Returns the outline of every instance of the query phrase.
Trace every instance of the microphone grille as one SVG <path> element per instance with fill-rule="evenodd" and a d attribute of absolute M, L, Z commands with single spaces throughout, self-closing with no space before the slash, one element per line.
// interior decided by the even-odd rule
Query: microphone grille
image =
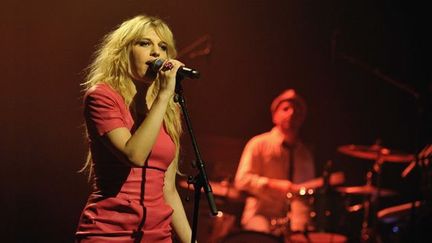
<path fill-rule="evenodd" d="M 164 62 L 162 59 L 155 59 L 149 63 L 149 66 L 152 71 L 156 72 L 160 71 L 159 70 L 162 66 Z"/>

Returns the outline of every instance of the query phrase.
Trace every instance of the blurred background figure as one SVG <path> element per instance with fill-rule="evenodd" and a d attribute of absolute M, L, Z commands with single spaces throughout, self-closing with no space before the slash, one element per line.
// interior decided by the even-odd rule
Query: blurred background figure
<path fill-rule="evenodd" d="M 272 227 L 272 223 L 284 218 L 290 213 L 290 231 L 305 231 L 308 227 L 309 210 L 307 204 L 301 200 L 293 200 L 288 203 L 286 196 L 288 192 L 297 192 L 300 188 L 299 184 L 315 178 L 315 169 L 314 158 L 310 150 L 301 140 L 299 134 L 300 128 L 306 117 L 307 107 L 303 98 L 293 89 L 287 89 L 274 99 L 270 107 L 274 126 L 270 131 L 253 137 L 246 145 L 242 154 L 235 179 L 237 187 L 247 191 L 255 196 L 247 198 L 241 222 L 244 229 L 271 233 L 277 235 L 282 234 L 279 228 Z"/>

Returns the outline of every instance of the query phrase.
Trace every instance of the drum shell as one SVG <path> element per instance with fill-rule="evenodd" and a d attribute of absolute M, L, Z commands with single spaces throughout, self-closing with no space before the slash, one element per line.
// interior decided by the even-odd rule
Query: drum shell
<path fill-rule="evenodd" d="M 220 243 L 248 243 L 252 242 L 267 243 L 284 243 L 283 239 L 280 238 L 273 235 L 261 232 L 255 231 L 237 231 L 239 232 L 234 232 L 226 236 Z"/>
<path fill-rule="evenodd" d="M 302 196 L 300 200 L 307 204 L 309 209 L 308 216 L 308 230 L 316 232 L 322 232 L 343 233 L 346 231 L 345 227 L 347 223 L 347 219 L 348 213 L 346 209 L 347 208 L 346 204 L 347 204 L 346 200 L 343 195 L 337 192 L 332 190 L 326 191 L 317 191 L 312 194 Z M 306 229 L 291 228 L 292 231 L 302 231 Z"/>
<path fill-rule="evenodd" d="M 334 233 L 318 232 L 308 232 L 307 234 L 303 233 L 299 233 L 293 234 L 289 237 L 289 243 L 345 243 L 347 242 L 347 238 L 346 236 Z"/>

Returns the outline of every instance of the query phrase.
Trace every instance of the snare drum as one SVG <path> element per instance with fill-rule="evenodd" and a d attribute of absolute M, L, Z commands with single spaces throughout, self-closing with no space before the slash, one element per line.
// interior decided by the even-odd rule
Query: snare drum
<path fill-rule="evenodd" d="M 325 232 L 338 232 L 340 233 L 345 231 L 346 220 L 348 213 L 346 209 L 345 200 L 342 195 L 334 191 L 330 191 L 324 194 L 318 193 L 314 194 L 314 200 L 312 205 L 314 210 L 312 214 L 313 218 L 312 220 L 315 227 L 316 231 Z"/>
<path fill-rule="evenodd" d="M 337 232 L 341 233 L 345 231 L 344 226 L 346 222 L 347 213 L 345 204 L 346 204 L 345 200 L 341 194 L 334 191 L 329 191 L 325 193 L 312 191 L 302 196 L 297 196 L 291 200 L 290 204 L 291 206 L 291 211 L 289 215 L 291 226 L 291 231 L 299 231 L 301 232 L 305 231 L 320 232 Z"/>
<path fill-rule="evenodd" d="M 344 227 L 346 216 L 345 201 L 341 194 L 334 191 L 329 191 L 325 193 L 314 192 L 303 198 L 303 202 L 306 202 L 309 207 L 309 218 L 307 224 L 309 228 L 303 228 L 301 229 L 292 227 L 293 231 L 302 232 L 306 229 L 307 233 L 293 233 L 288 236 L 287 242 L 294 243 L 344 243 L 348 241 L 348 238 L 344 235 L 345 231 Z M 293 222 L 295 217 L 290 220 Z"/>
<path fill-rule="evenodd" d="M 267 243 L 284 243 L 283 239 L 280 238 L 273 235 L 261 232 L 255 231 L 238 231 L 240 232 L 235 232 L 230 234 L 224 238 L 221 242 L 222 243 L 248 243 L 252 242 Z"/>

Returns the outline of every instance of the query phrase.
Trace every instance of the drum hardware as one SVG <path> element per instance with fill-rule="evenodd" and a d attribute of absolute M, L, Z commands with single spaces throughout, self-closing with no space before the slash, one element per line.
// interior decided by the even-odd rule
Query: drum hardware
<path fill-rule="evenodd" d="M 372 178 L 375 173 L 377 178 L 376 180 L 377 182 L 376 190 L 372 194 L 366 195 L 364 200 L 363 207 L 364 211 L 360 234 L 360 239 L 362 243 L 371 242 L 376 242 L 376 210 L 378 207 L 379 201 L 378 201 L 381 196 L 380 180 L 381 168 L 383 162 L 378 156 L 377 160 L 370 171 L 367 172 L 366 179 L 366 187 L 372 187 Z"/>
<path fill-rule="evenodd" d="M 347 242 L 347 238 L 346 236 L 334 233 L 314 232 L 306 232 L 304 233 L 298 233 L 291 235 L 289 242 L 292 243 L 345 243 Z"/>
<path fill-rule="evenodd" d="M 304 227 L 306 231 L 292 231 L 291 224 L 292 216 L 289 209 L 285 217 L 272 218 L 270 221 L 270 235 L 275 237 L 270 237 L 267 239 L 265 234 L 261 235 L 254 234 L 254 231 L 246 231 L 236 232 L 227 235 L 227 237 L 222 240 L 223 243 L 232 242 L 258 242 L 257 240 L 261 237 L 265 238 L 263 243 L 267 242 L 266 239 L 270 242 L 302 242 L 302 236 L 298 236 L 305 234 L 309 236 L 312 242 L 333 242 L 338 243 L 347 242 L 347 237 L 334 231 L 328 231 L 326 226 L 317 224 L 316 220 L 321 214 L 332 219 L 338 218 L 339 215 L 331 208 L 325 207 L 318 207 L 317 202 L 322 202 L 321 192 L 322 187 L 308 188 L 301 186 L 299 190 L 295 192 L 291 192 L 287 193 L 286 198 L 287 205 L 291 207 L 294 202 L 303 201 L 307 205 L 308 211 L 306 216 L 309 220 Z M 328 200 L 333 207 L 338 207 L 338 202 L 343 203 L 343 199 L 336 202 L 333 200 Z M 331 195 L 331 189 L 327 188 L 328 195 Z M 323 178 L 316 178 L 311 180 L 316 181 Z M 341 175 L 338 171 L 335 176 L 339 176 Z M 255 236 L 259 238 L 256 239 L 252 238 Z M 329 205 L 323 204 L 321 206 L 327 206 Z M 246 239 L 251 239 L 251 241 L 246 241 Z M 317 185 L 314 181 L 313 185 Z M 309 181 L 304 184 L 307 184 L 311 181 Z"/>
<path fill-rule="evenodd" d="M 286 225 L 290 225 L 291 216 L 289 211 L 286 218 L 272 220 L 274 225 L 285 226 L 288 230 L 285 233 L 285 242 L 320 242 L 324 243 L 333 242 L 338 243 L 347 242 L 347 237 L 341 233 L 341 220 L 344 220 L 345 207 L 345 203 L 342 199 L 340 193 L 334 190 L 333 186 L 338 185 L 344 182 L 345 177 L 343 172 L 336 172 L 330 173 L 331 160 L 326 165 L 322 176 L 300 184 L 300 189 L 296 192 L 291 192 L 287 194 L 288 203 L 294 205 L 295 201 L 298 200 L 305 202 L 308 208 L 308 220 L 301 231 L 292 227 L 286 227 Z M 312 188 L 306 187 L 311 186 Z"/>
<path fill-rule="evenodd" d="M 383 162 L 401 163 L 405 163 L 412 160 L 415 156 L 411 154 L 407 154 L 403 153 L 383 147 L 378 142 L 370 146 L 362 145 L 345 145 L 338 147 L 338 152 L 357 158 L 375 161 L 371 169 L 366 173 L 366 185 L 358 187 L 349 187 L 341 188 L 338 190 L 347 193 L 364 195 L 365 197 L 362 208 L 364 209 L 364 213 L 360 233 L 360 241 L 364 243 L 367 242 L 376 242 L 376 228 L 377 214 L 376 210 L 379 204 L 379 197 L 395 195 L 393 191 L 381 188 L 381 170 Z M 374 187 L 372 180 L 374 176 L 376 182 Z"/>
<path fill-rule="evenodd" d="M 378 188 L 374 186 L 366 184 L 366 185 L 361 186 L 341 187 L 337 187 L 336 190 L 342 193 L 356 195 L 372 196 L 378 194 Z M 389 189 L 380 189 L 379 196 L 384 197 L 397 195 L 397 192 Z"/>
<path fill-rule="evenodd" d="M 348 145 L 338 146 L 338 151 L 343 154 L 362 159 L 378 161 L 379 160 L 383 162 L 404 163 L 411 161 L 416 157 L 411 154 L 407 154 L 378 145 L 380 144 L 375 144 L 370 146 L 364 145 L 356 145 L 350 144 Z"/>
<path fill-rule="evenodd" d="M 242 231 L 234 232 L 226 236 L 220 243 L 247 243 L 251 242 L 268 243 L 283 243 L 284 239 L 281 238 L 268 233 L 259 232 L 255 231 L 243 230 Z"/>
<path fill-rule="evenodd" d="M 410 215 L 410 211 L 421 206 L 422 202 L 420 201 L 413 201 L 415 202 L 411 202 L 398 205 L 386 208 L 379 211 L 378 210 L 377 216 L 379 220 L 384 222 L 387 223 L 394 223 L 394 222 L 406 219 Z"/>
<path fill-rule="evenodd" d="M 403 171 L 400 177 L 405 178 L 412 172 L 414 168 L 418 169 L 416 176 L 419 180 L 419 184 L 417 188 L 420 189 L 421 194 L 420 199 L 382 209 L 377 213 L 377 217 L 380 223 L 381 223 L 380 228 L 383 237 L 390 242 L 432 242 L 432 168 L 431 164 L 432 158 L 432 144 L 427 144 L 415 157 Z"/>
<path fill-rule="evenodd" d="M 226 181 L 218 182 L 213 181 L 209 181 L 210 186 L 211 185 L 213 193 L 215 197 L 219 197 L 225 200 L 232 202 L 244 202 L 249 195 L 246 191 L 240 190 L 236 188 L 233 184 Z M 180 181 L 179 183 L 180 187 L 190 190 L 193 190 L 187 182 L 188 181 Z"/>
<path fill-rule="evenodd" d="M 382 209 L 383 210 L 378 211 L 377 216 L 380 224 L 379 226 L 381 239 L 385 242 L 431 242 L 430 229 L 431 231 L 430 220 L 430 209 L 428 210 L 424 200 L 419 200 L 410 202 Z"/>
<path fill-rule="evenodd" d="M 404 178 L 417 166 L 420 166 L 420 168 L 427 169 L 430 164 L 430 162 L 432 159 L 432 145 L 428 145 L 420 151 L 415 158 L 416 159 L 411 160 L 410 164 L 405 168 L 401 174 L 401 177 Z"/>
<path fill-rule="evenodd" d="M 328 237 L 336 240 L 338 237 L 338 242 L 342 242 L 346 241 L 346 237 L 335 232 L 342 232 L 341 227 L 344 224 L 346 211 L 345 208 L 345 200 L 338 191 L 334 190 L 334 185 L 342 184 L 345 180 L 345 176 L 343 172 L 331 173 L 333 162 L 332 160 L 328 160 L 324 167 L 322 176 L 323 180 L 323 185 L 318 189 L 316 194 L 313 198 L 313 210 L 311 214 L 315 228 L 315 232 L 312 232 L 312 234 L 319 232 L 321 237 L 327 237 L 323 234 L 331 235 L 337 237 Z M 339 180 L 334 179 L 339 177 Z"/>
<path fill-rule="evenodd" d="M 352 213 L 360 211 L 362 208 L 363 210 L 363 204 L 354 204 L 356 205 L 347 206 L 346 208 L 347 212 Z"/>
<path fill-rule="evenodd" d="M 211 185 L 216 205 L 219 210 L 217 215 L 205 215 L 204 221 L 208 221 L 209 225 L 205 232 L 206 242 L 212 243 L 216 243 L 235 230 L 240 226 L 240 218 L 239 211 L 242 213 L 246 198 L 250 195 L 245 191 L 237 189 L 234 184 L 227 181 L 209 181 L 210 186 Z M 189 190 L 193 190 L 187 182 L 186 180 L 182 180 L 178 183 L 181 188 Z"/>
<path fill-rule="evenodd" d="M 217 215 L 213 218 L 213 226 L 209 235 L 206 242 L 211 243 L 218 243 L 220 240 L 231 232 L 235 225 L 235 220 L 236 220 L 235 216 L 227 213 L 223 213 L 222 211 L 219 211 Z"/>
<path fill-rule="evenodd" d="M 258 234 L 248 231 L 239 234 L 236 230 L 227 231 L 225 230 L 223 234 L 216 232 L 215 228 L 220 228 L 227 229 L 225 227 L 232 218 L 230 214 L 223 210 L 223 203 L 231 204 L 240 202 L 244 202 L 246 198 L 252 195 L 235 187 L 233 184 L 225 181 L 220 182 L 210 181 L 217 206 L 223 211 L 217 216 L 211 218 L 212 225 L 211 230 L 208 234 L 207 242 L 221 242 L 237 242 L 233 239 L 248 238 L 253 236 L 266 238 L 267 235 Z M 336 172 L 328 175 L 328 178 L 316 178 L 299 185 L 299 189 L 297 191 L 288 193 L 286 196 L 287 201 L 295 200 L 300 198 L 308 200 L 308 204 L 313 204 L 314 200 L 313 198 L 314 194 L 322 188 L 326 180 L 329 185 L 337 185 L 343 183 L 345 178 L 343 172 Z M 289 234 L 290 229 L 288 227 L 290 219 L 288 215 L 284 217 L 271 220 L 272 228 L 284 234 Z M 179 184 L 181 188 L 187 189 L 191 189 L 186 181 L 180 181 Z M 316 210 L 311 210 L 309 216 L 312 220 L 316 214 Z M 316 238 L 315 231 L 310 231 L 311 236 Z M 269 241 L 277 239 L 274 237 L 267 237 Z M 320 232 L 320 237 L 327 232 Z M 279 243 L 282 238 L 277 238 Z M 332 232 L 328 234 L 334 235 Z"/>

